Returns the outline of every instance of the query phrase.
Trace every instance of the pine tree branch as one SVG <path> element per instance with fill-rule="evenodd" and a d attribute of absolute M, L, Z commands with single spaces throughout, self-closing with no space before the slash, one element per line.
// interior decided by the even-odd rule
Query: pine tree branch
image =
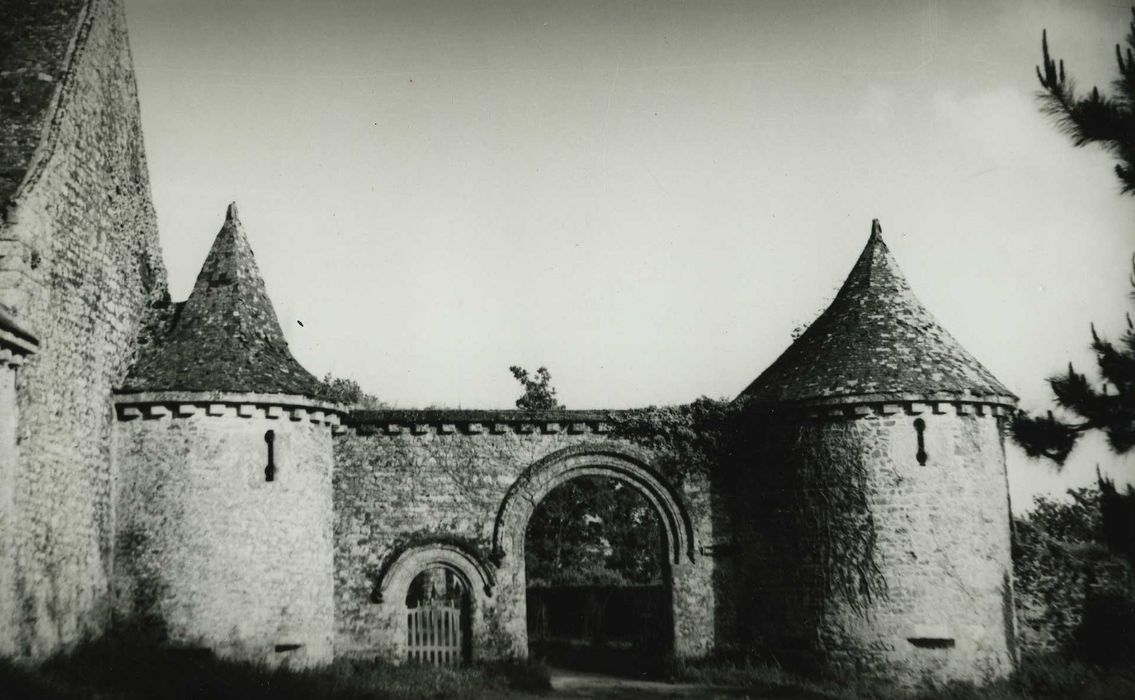
<path fill-rule="evenodd" d="M 1013 416 L 1009 424 L 1010 435 L 1017 444 L 1023 448 L 1029 458 L 1045 458 L 1055 462 L 1057 466 L 1062 466 L 1082 434 L 1092 427 L 1087 423 L 1069 423 L 1055 418 L 1050 410 L 1045 416 L 1030 416 L 1022 411 Z"/>
<path fill-rule="evenodd" d="M 1046 31 L 1042 32 L 1042 65 L 1035 68 L 1042 89 L 1037 95 L 1043 112 L 1051 116 L 1060 130 L 1069 136 L 1076 148 L 1096 143 L 1118 159 L 1115 171 L 1124 194 L 1135 194 L 1135 8 L 1132 8 L 1132 19 L 1125 49 L 1117 44 L 1115 48 L 1119 75 L 1112 83 L 1115 96 L 1105 96 L 1095 87 L 1084 97 L 1077 97 L 1074 81 L 1066 74 L 1063 61 L 1053 58 L 1049 50 Z"/>

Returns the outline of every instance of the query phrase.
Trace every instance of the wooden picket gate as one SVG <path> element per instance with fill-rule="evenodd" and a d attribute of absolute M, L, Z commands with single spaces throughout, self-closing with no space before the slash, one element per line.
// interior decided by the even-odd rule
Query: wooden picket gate
<path fill-rule="evenodd" d="M 459 600 L 436 599 L 431 601 L 424 601 L 416 607 L 408 608 L 408 657 L 410 661 L 435 665 L 459 665 L 463 659 L 462 610 Z"/>

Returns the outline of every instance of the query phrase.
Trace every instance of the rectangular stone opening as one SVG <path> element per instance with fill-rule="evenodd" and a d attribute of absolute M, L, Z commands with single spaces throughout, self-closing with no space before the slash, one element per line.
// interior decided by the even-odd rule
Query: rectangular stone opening
<path fill-rule="evenodd" d="M 955 641 L 953 638 L 941 637 L 912 637 L 907 640 L 914 646 L 919 648 L 934 649 L 942 649 L 953 648 L 955 645 Z"/>

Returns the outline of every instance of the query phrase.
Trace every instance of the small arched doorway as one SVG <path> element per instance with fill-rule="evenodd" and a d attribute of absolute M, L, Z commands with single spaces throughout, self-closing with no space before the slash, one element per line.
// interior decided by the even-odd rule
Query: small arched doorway
<path fill-rule="evenodd" d="M 405 597 L 407 628 L 407 661 L 437 665 L 456 665 L 469 661 L 471 646 L 471 590 L 469 582 L 461 571 L 443 563 L 435 563 L 420 571 L 411 581 Z"/>
<path fill-rule="evenodd" d="M 378 575 L 372 601 L 378 604 L 376 622 L 391 632 L 387 654 L 390 661 L 453 665 L 484 658 L 486 640 L 490 635 L 486 627 L 486 608 L 491 606 L 496 584 L 492 567 L 481 559 L 471 545 L 453 541 L 426 541 L 396 550 L 388 555 Z"/>

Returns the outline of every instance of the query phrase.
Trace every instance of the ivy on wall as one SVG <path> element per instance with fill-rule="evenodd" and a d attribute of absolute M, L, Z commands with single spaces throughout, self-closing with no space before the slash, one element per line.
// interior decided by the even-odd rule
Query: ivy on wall
<path fill-rule="evenodd" d="M 740 416 L 737 406 L 724 399 L 717 400 L 703 397 L 689 404 L 627 410 L 612 414 L 612 436 L 633 442 L 653 455 L 655 465 L 661 473 L 675 488 L 679 488 L 691 474 L 710 477 L 715 476 L 719 468 L 727 464 L 735 441 L 730 438 L 730 429 Z"/>
<path fill-rule="evenodd" d="M 841 597 L 857 612 L 865 614 L 872 602 L 886 596 L 887 585 L 878 561 L 876 548 L 877 532 L 875 520 L 868 501 L 869 488 L 867 468 L 854 435 L 849 434 L 849 424 L 807 423 L 796 429 L 787 466 L 787 477 L 791 484 L 787 506 L 797 535 L 789 540 L 804 548 L 797 556 L 815 562 L 822 590 L 827 594 Z"/>
<path fill-rule="evenodd" d="M 870 507 L 867 469 L 850 422 L 787 422 L 772 409 L 743 401 L 716 400 L 702 397 L 691 404 L 626 411 L 613 416 L 614 436 L 630 440 L 650 451 L 663 476 L 679 487 L 691 472 L 706 476 L 714 483 L 721 502 L 739 532 L 746 520 L 761 543 L 746 543 L 750 550 L 757 546 L 784 571 L 809 571 L 818 579 L 812 582 L 791 581 L 783 585 L 818 585 L 821 605 L 838 596 L 863 615 L 873 602 L 887 595 L 887 585 L 878 559 L 876 523 Z"/>

